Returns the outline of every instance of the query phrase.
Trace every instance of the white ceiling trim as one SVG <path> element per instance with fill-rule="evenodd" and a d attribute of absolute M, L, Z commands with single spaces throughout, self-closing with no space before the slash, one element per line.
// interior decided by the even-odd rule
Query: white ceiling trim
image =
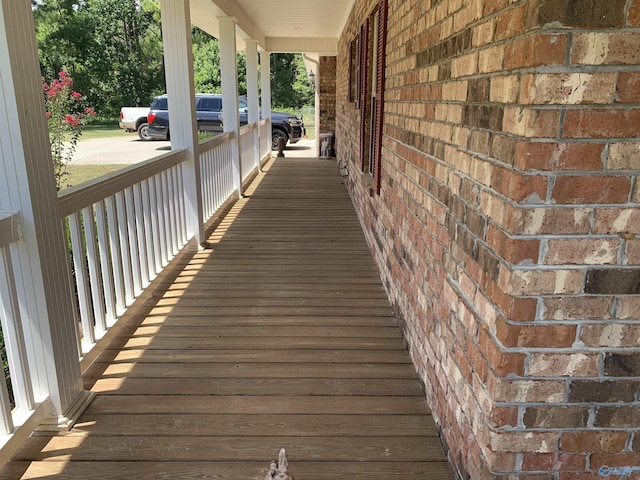
<path fill-rule="evenodd" d="M 338 45 L 338 38 L 307 38 L 301 37 L 297 38 L 285 37 L 268 37 L 265 50 L 270 52 L 285 53 L 317 53 L 324 56 L 333 56 L 337 55 Z"/>

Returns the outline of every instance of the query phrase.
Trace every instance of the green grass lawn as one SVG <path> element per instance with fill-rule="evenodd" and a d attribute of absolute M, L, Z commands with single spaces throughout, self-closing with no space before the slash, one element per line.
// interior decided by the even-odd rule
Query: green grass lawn
<path fill-rule="evenodd" d="M 119 127 L 117 123 L 112 125 L 108 124 L 92 124 L 85 126 L 79 139 L 81 141 L 97 138 L 103 138 L 118 137 L 126 135 L 137 135 L 133 133 L 128 133 Z"/>
<path fill-rule="evenodd" d="M 130 166 L 123 164 L 124 165 L 112 164 L 110 165 L 68 165 L 67 170 L 69 174 L 65 180 L 68 185 L 75 186 L 98 177 L 108 174 L 125 167 Z"/>

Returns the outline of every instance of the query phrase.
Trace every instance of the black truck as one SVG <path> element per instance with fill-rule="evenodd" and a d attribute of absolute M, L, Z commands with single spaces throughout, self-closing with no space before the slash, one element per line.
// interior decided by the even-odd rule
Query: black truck
<path fill-rule="evenodd" d="M 219 133 L 223 132 L 222 117 L 222 94 L 196 94 L 196 113 L 198 130 Z M 272 149 L 277 149 L 278 138 L 284 138 L 286 143 L 296 144 L 302 137 L 304 129 L 302 120 L 291 114 L 279 112 L 272 112 Z M 166 94 L 154 98 L 148 116 L 148 136 L 153 139 L 166 140 L 170 138 L 168 107 L 168 98 Z M 245 97 L 239 97 L 239 107 L 240 125 L 248 124 L 248 105 Z"/>

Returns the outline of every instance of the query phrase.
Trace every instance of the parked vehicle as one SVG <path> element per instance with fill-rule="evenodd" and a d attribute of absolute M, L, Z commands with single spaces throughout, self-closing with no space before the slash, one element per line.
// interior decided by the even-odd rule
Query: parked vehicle
<path fill-rule="evenodd" d="M 196 94 L 196 111 L 198 130 L 219 133 L 223 132 L 222 117 L 222 95 L 216 94 Z M 303 137 L 303 122 L 293 114 L 278 112 L 272 112 L 272 148 L 275 149 L 279 138 L 284 138 L 286 143 L 296 143 Z M 166 140 L 170 138 L 170 134 L 168 114 L 168 99 L 166 95 L 155 97 L 148 115 L 149 126 L 147 132 L 152 139 Z M 248 124 L 248 105 L 245 97 L 239 97 L 239 103 L 240 125 Z"/>
<path fill-rule="evenodd" d="M 148 125 L 148 114 L 150 109 L 147 107 L 121 107 L 119 126 L 129 132 L 137 132 L 140 139 L 144 141 L 153 140 L 147 133 Z"/>

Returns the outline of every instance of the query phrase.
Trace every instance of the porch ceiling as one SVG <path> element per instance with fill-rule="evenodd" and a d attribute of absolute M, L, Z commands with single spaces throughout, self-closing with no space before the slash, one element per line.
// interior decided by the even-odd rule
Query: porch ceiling
<path fill-rule="evenodd" d="M 355 0 L 305 0 L 301 1 L 283 0 L 190 0 L 192 23 L 216 37 L 218 36 L 218 16 L 229 16 L 237 18 L 238 34 L 238 49 L 244 49 L 244 40 L 251 38 L 255 39 L 263 50 L 274 52 L 293 52 L 316 53 L 327 55 L 335 55 L 337 50 L 337 41 Z"/>

